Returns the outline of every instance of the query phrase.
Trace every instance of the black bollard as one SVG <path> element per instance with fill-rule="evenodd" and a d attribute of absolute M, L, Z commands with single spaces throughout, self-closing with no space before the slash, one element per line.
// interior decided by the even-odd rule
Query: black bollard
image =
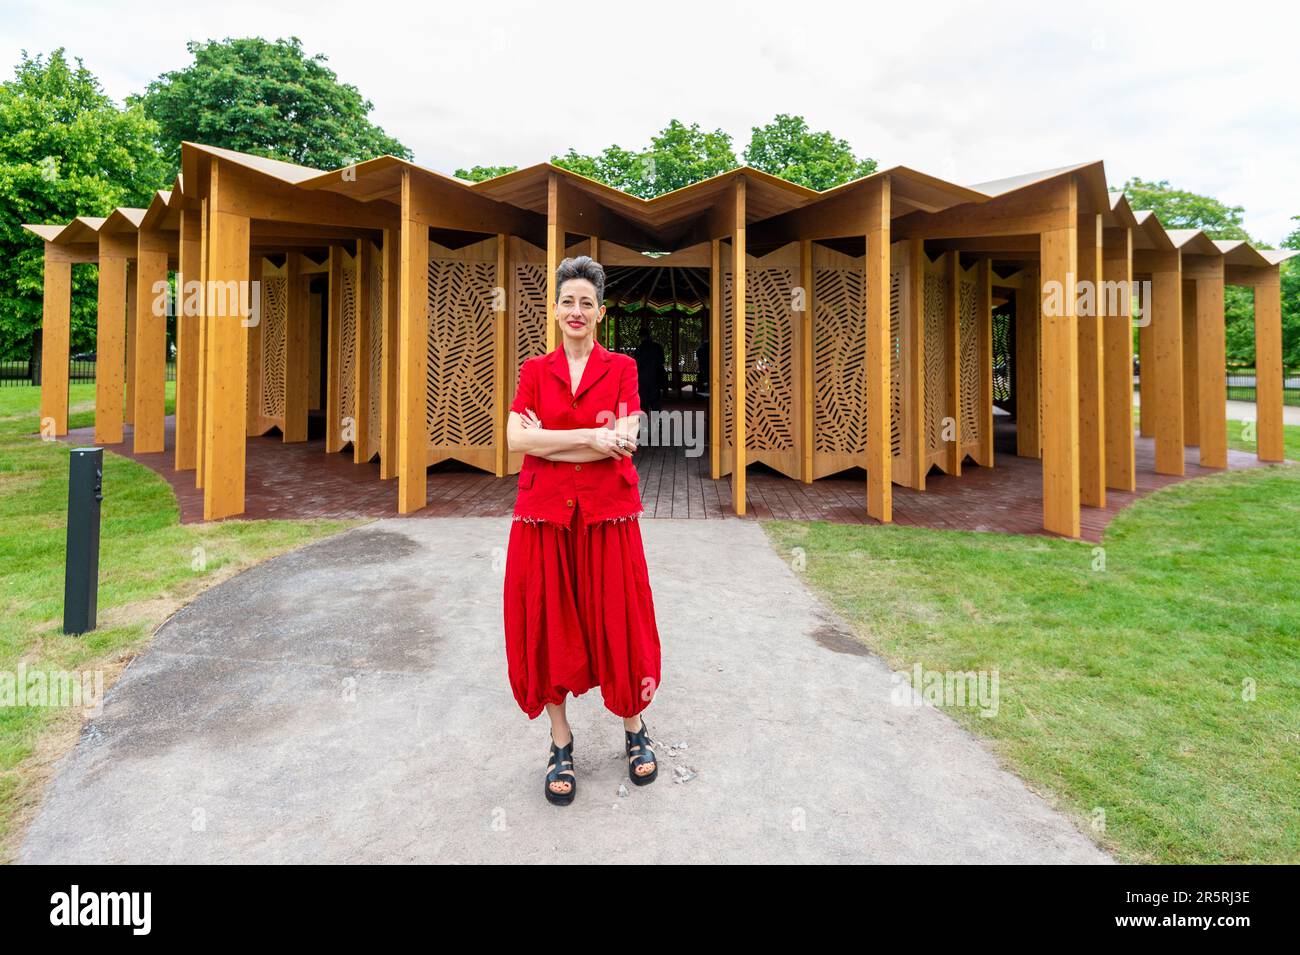
<path fill-rule="evenodd" d="M 70 457 L 65 584 L 64 633 L 79 634 L 95 629 L 96 621 L 100 528 L 103 469 L 103 449 L 93 448 L 73 448 Z"/>

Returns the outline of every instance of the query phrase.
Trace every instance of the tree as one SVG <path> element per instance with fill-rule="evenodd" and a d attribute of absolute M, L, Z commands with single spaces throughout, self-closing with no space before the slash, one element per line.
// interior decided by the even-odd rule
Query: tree
<path fill-rule="evenodd" d="M 473 182 L 478 182 L 494 178 L 516 171 L 518 167 L 514 165 L 504 166 L 488 166 L 476 165 L 468 169 L 456 169 L 453 175 L 458 178 Z"/>
<path fill-rule="evenodd" d="M 1287 369 L 1292 370 L 1300 369 L 1300 255 L 1283 263 L 1281 267 L 1281 282 L 1284 352 L 1284 363 Z M 1282 246 L 1289 249 L 1300 249 L 1300 225 L 1283 241 Z M 1295 216 L 1292 220 L 1300 222 L 1300 216 Z"/>
<path fill-rule="evenodd" d="M 1166 179 L 1154 182 L 1132 177 L 1122 187 L 1133 210 L 1152 210 L 1166 229 L 1200 229 L 1213 239 L 1235 239 L 1251 241 L 1243 225 L 1244 206 L 1228 206 L 1214 198 L 1174 188 Z M 1227 285 L 1225 289 L 1225 353 L 1227 363 L 1253 365 L 1255 356 L 1253 295 L 1250 289 Z"/>
<path fill-rule="evenodd" d="M 777 115 L 771 123 L 761 127 L 753 127 L 750 143 L 743 153 L 747 165 L 790 181 L 821 191 L 872 174 L 876 168 L 875 159 L 857 159 L 846 139 L 835 139 L 830 132 L 811 133 L 803 116 Z"/>
<path fill-rule="evenodd" d="M 142 95 L 129 101 L 142 103 L 145 114 L 159 125 L 161 147 L 175 170 L 179 168 L 181 142 L 185 140 L 274 158 L 320 169 L 335 169 L 386 154 L 410 160 L 412 153 L 367 118 L 374 106 L 353 85 L 340 82 L 322 54 L 307 57 L 297 37 L 270 42 L 257 37 L 186 44 L 195 61 L 183 70 L 164 73 Z"/>
<path fill-rule="evenodd" d="M 552 156 L 553 163 L 642 198 L 650 198 L 714 176 L 738 166 L 729 135 L 719 129 L 711 132 L 701 131 L 697 122 L 687 126 L 674 118 L 661 132 L 652 137 L 649 147 L 641 151 L 630 151 L 613 144 L 597 155 L 582 155 L 571 148 L 564 156 Z"/>
<path fill-rule="evenodd" d="M 116 206 L 147 206 L 155 190 L 169 184 L 165 162 L 156 149 L 157 128 L 138 107 L 118 108 L 78 57 L 72 67 L 60 47 L 46 57 L 23 54 L 12 79 L 0 84 L 0 357 L 10 360 L 29 357 L 33 333 L 42 320 L 43 248 L 38 239 L 20 228 L 23 223 L 65 223 L 78 215 L 105 216 Z M 97 273 L 93 266 L 74 267 L 71 331 L 72 352 L 94 347 Z"/>

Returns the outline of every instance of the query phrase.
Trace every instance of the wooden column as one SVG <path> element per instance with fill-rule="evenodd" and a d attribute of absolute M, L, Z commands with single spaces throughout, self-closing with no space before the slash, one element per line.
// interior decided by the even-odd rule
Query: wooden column
<path fill-rule="evenodd" d="M 179 471 L 196 469 L 198 439 L 197 416 L 199 318 L 195 306 L 199 296 L 191 295 L 191 288 L 199 289 L 200 270 L 199 265 L 201 215 L 197 210 L 182 209 L 180 219 L 178 272 L 176 277 L 178 306 L 176 319 L 177 365 L 175 400 L 175 469 Z"/>
<path fill-rule="evenodd" d="M 308 421 L 311 355 L 310 342 L 310 279 L 302 275 L 302 255 L 290 251 L 286 257 L 286 289 L 287 299 L 285 345 L 285 398 L 283 436 L 283 443 L 306 442 L 308 435 Z"/>
<path fill-rule="evenodd" d="M 980 441 L 977 463 L 984 467 L 993 467 L 995 463 L 994 442 L 992 322 L 992 271 L 990 258 L 982 258 L 977 267 L 977 306 L 979 337 L 979 366 L 980 372 L 978 413 L 980 421 Z"/>
<path fill-rule="evenodd" d="M 911 488 L 924 491 L 928 469 L 927 458 L 925 395 L 925 317 L 924 312 L 926 258 L 923 239 L 913 238 L 908 249 L 908 270 L 907 307 L 906 311 L 908 352 L 904 359 L 907 367 L 905 382 L 908 393 L 905 402 L 907 412 L 903 424 L 904 438 L 910 449 L 910 460 L 912 465 Z"/>
<path fill-rule="evenodd" d="M 1017 445 L 1017 456 L 1041 458 L 1040 409 L 1040 286 L 1037 270 L 1027 269 L 1022 276 L 1022 283 L 1015 296 L 1015 373 Z"/>
<path fill-rule="evenodd" d="M 356 275 L 355 371 L 356 375 L 353 435 L 353 463 L 363 463 L 367 460 L 365 450 L 370 444 L 371 437 L 369 413 L 372 386 L 369 370 L 372 362 L 371 347 L 373 323 L 380 321 L 380 316 L 373 315 L 371 306 L 373 294 L 371 264 L 374 259 L 374 247 L 369 239 L 363 237 L 357 241 Z"/>
<path fill-rule="evenodd" d="M 164 450 L 167 309 L 165 293 L 161 292 L 167 286 L 169 243 L 161 232 L 151 229 L 141 229 L 136 236 L 138 240 L 134 364 L 135 369 L 133 453 L 156 453 Z"/>
<path fill-rule="evenodd" d="M 1184 473 L 1183 412 L 1182 386 L 1183 381 L 1181 252 L 1152 253 L 1152 320 L 1149 339 L 1154 351 L 1152 366 L 1155 370 L 1154 394 L 1148 406 L 1148 394 L 1145 388 L 1143 392 L 1142 421 L 1151 414 L 1156 446 L 1155 471 L 1162 474 L 1180 475 Z M 1148 364 L 1144 353 L 1142 365 Z"/>
<path fill-rule="evenodd" d="M 1257 440 L 1257 458 L 1262 461 L 1279 462 L 1284 460 L 1283 385 L 1280 267 L 1276 265 L 1268 269 L 1254 288 L 1256 364 Z"/>
<path fill-rule="evenodd" d="M 1106 284 L 1102 321 L 1104 345 L 1103 350 L 1105 468 L 1107 487 L 1128 491 L 1135 491 L 1135 478 L 1133 418 L 1132 267 L 1132 238 L 1130 228 L 1105 228 L 1103 239 L 1103 279 Z"/>
<path fill-rule="evenodd" d="M 326 391 L 325 410 L 325 451 L 330 454 L 342 449 L 341 430 L 341 383 L 339 379 L 342 355 L 343 249 L 337 245 L 330 245 L 328 259 L 328 314 Z"/>
<path fill-rule="evenodd" d="M 428 338 L 428 223 L 409 170 L 403 169 L 401 190 L 398 394 L 398 511 L 404 515 L 426 506 L 427 490 L 428 430 L 426 420 L 426 381 Z M 548 327 L 553 324 L 554 296 L 548 303 Z"/>
<path fill-rule="evenodd" d="M 69 373 L 71 294 L 71 262 L 64 250 L 46 241 L 44 259 L 41 377 L 40 432 L 44 435 L 61 436 L 67 434 Z"/>
<path fill-rule="evenodd" d="M 559 176 L 554 172 L 550 172 L 548 180 L 548 212 L 546 237 L 547 241 L 547 293 L 546 348 L 548 353 L 557 346 L 556 330 L 555 303 L 558 297 L 558 289 L 556 285 L 556 275 L 560 261 L 564 258 L 565 249 L 564 245 L 565 237 L 560 221 Z"/>
<path fill-rule="evenodd" d="M 814 359 L 814 333 L 813 326 L 814 310 L 815 274 L 813 262 L 813 244 L 811 240 L 800 240 L 800 285 L 804 291 L 802 312 L 793 318 L 796 337 L 798 362 L 797 415 L 796 429 L 800 458 L 800 480 L 811 485 L 813 478 L 813 462 L 815 442 L 814 383 L 815 368 Z"/>
<path fill-rule="evenodd" d="M 867 340 L 866 354 L 867 478 L 867 511 L 869 516 L 884 523 L 892 522 L 892 426 L 890 358 L 890 314 L 891 214 L 892 180 L 886 175 L 874 181 L 867 205 L 867 220 L 865 225 L 866 285 L 865 321 Z M 808 445 L 811 467 L 812 430 L 810 409 Z"/>
<path fill-rule="evenodd" d="M 1181 317 L 1182 321 L 1182 351 L 1183 441 L 1185 446 L 1199 446 L 1201 442 L 1199 420 L 1200 391 L 1198 374 L 1197 333 L 1197 284 L 1184 272 L 1182 283 Z"/>
<path fill-rule="evenodd" d="M 1103 240 L 1100 214 L 1085 214 L 1078 218 L 1078 282 L 1088 282 L 1081 292 L 1084 308 L 1078 316 L 1078 355 L 1080 502 L 1084 506 L 1104 507 L 1106 503 L 1104 394 L 1103 387 L 1103 326 L 1100 287 L 1103 271 Z"/>
<path fill-rule="evenodd" d="M 1204 467 L 1227 468 L 1226 387 L 1226 362 L 1224 296 L 1224 263 L 1221 256 L 1199 264 L 1195 283 L 1195 338 L 1198 399 L 1199 464 Z"/>
<path fill-rule="evenodd" d="M 494 473 L 501 478 L 509 473 L 509 453 L 506 434 L 512 390 L 515 383 L 510 376 L 513 304 L 511 299 L 512 285 L 510 278 L 514 268 L 510 253 L 510 235 L 497 234 L 497 264 L 494 319 L 494 427 L 493 438 L 495 450 L 494 459 Z"/>
<path fill-rule="evenodd" d="M 733 329 L 734 413 L 732 492 L 733 511 L 739 516 L 746 514 L 747 423 L 746 383 L 747 361 L 746 349 L 747 283 L 746 208 L 746 181 L 743 175 L 735 178 L 734 228 L 733 235 Z"/>
<path fill-rule="evenodd" d="M 208 380 L 207 367 L 211 347 L 208 317 L 209 260 L 211 219 L 212 215 L 210 200 L 206 198 L 200 202 L 201 229 L 200 238 L 199 277 L 200 281 L 199 312 L 197 319 L 198 361 L 198 381 L 196 391 L 196 420 L 197 432 L 195 486 L 203 489 L 206 470 L 206 444 L 205 439 L 208 398 L 207 385 Z"/>
<path fill-rule="evenodd" d="M 1041 343 L 1042 365 L 1042 468 L 1045 530 L 1069 537 L 1079 537 L 1080 529 L 1078 337 L 1075 278 L 1078 273 L 1078 209 L 1076 180 L 1072 177 L 1062 182 L 1058 202 L 1060 226 L 1040 233 L 1040 251 L 1042 300 Z"/>
<path fill-rule="evenodd" d="M 1154 436 L 1154 418 L 1156 367 L 1154 338 L 1151 330 L 1154 311 L 1154 290 L 1142 303 L 1146 313 L 1139 319 L 1143 324 L 1138 327 L 1138 343 L 1139 371 L 1137 389 L 1139 412 L 1139 434 L 1144 437 Z"/>
<path fill-rule="evenodd" d="M 136 350 L 138 343 L 137 325 L 138 321 L 138 263 L 133 259 L 128 262 L 127 290 L 128 300 L 126 310 L 125 373 L 125 391 L 124 422 L 130 424 L 135 423 Z"/>
<path fill-rule="evenodd" d="M 99 252 L 98 297 L 96 339 L 95 425 L 94 440 L 97 445 L 114 444 L 123 442 L 124 404 L 124 379 L 126 336 L 126 283 L 129 257 L 135 253 L 133 236 L 99 232 L 98 236 Z"/>
<path fill-rule="evenodd" d="M 401 288 L 400 228 L 385 228 L 383 234 L 382 262 L 383 300 L 383 351 L 381 363 L 380 448 L 380 480 L 395 478 L 398 472 L 398 372 Z"/>
<path fill-rule="evenodd" d="M 247 362 L 245 316 L 234 306 L 229 290 L 247 281 L 250 252 L 250 219 L 223 210 L 232 204 L 232 197 L 223 196 L 220 187 L 221 162 L 214 160 L 211 166 L 208 265 L 207 319 L 209 348 L 206 364 L 206 408 L 204 420 L 204 520 L 215 520 L 244 513 Z M 232 297 L 237 304 L 243 297 L 238 294 Z"/>
<path fill-rule="evenodd" d="M 709 417 L 711 460 L 711 479 L 716 480 L 721 479 L 722 413 L 723 363 L 726 357 L 722 355 L 722 293 L 721 240 L 716 238 L 711 241 L 710 308 L 709 389 Z"/>

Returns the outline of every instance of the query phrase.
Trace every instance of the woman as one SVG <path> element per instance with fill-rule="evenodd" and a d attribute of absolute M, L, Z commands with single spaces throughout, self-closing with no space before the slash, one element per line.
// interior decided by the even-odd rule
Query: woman
<path fill-rule="evenodd" d="M 657 778 L 655 757 L 642 715 L 660 684 L 660 646 L 638 518 L 642 511 L 633 462 L 641 413 L 635 360 L 601 347 L 595 335 L 604 314 L 605 270 L 587 255 L 562 261 L 557 271 L 554 315 L 563 336 L 554 351 L 524 361 L 506 429 L 509 450 L 524 453 L 506 560 L 504 592 L 505 634 L 509 681 L 520 708 L 533 720 L 545 709 L 551 724 L 551 746 L 544 794 L 552 804 L 569 805 L 576 795 L 572 733 L 566 714 L 566 694 L 580 695 L 598 684 L 606 708 L 623 718 L 629 778 L 639 786 Z"/>

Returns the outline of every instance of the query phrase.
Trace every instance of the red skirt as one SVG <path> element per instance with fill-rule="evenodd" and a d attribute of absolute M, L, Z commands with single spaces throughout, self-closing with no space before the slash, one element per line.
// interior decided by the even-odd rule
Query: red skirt
<path fill-rule="evenodd" d="M 520 707 L 532 720 L 542 713 L 546 703 L 561 704 L 568 692 L 577 697 L 598 684 L 605 707 L 620 717 L 633 717 L 648 705 L 660 684 L 660 643 L 638 519 L 602 521 L 587 528 L 576 503 L 568 528 L 547 522 L 513 521 L 507 550 L 504 587 L 504 624 L 509 683 Z"/>

